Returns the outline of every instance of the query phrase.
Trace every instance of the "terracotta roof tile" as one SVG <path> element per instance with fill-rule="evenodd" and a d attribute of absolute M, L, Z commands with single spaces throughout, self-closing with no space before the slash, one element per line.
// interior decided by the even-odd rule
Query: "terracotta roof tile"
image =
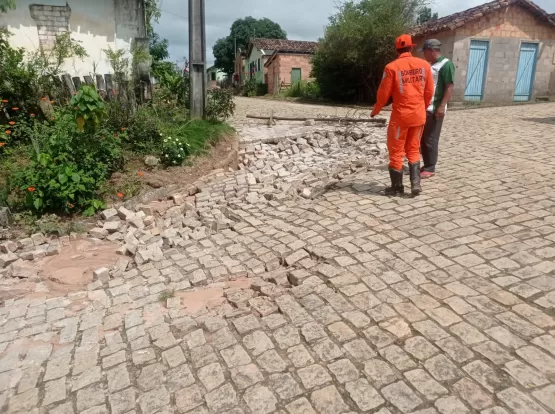
<path fill-rule="evenodd" d="M 281 53 L 302 53 L 311 54 L 315 53 L 318 45 L 318 42 L 276 39 L 253 38 L 250 43 L 259 49 Z"/>
<path fill-rule="evenodd" d="M 432 21 L 417 27 L 411 32 L 415 36 L 429 35 L 437 33 L 456 29 L 471 21 L 484 16 L 502 8 L 517 4 L 527 9 L 539 19 L 547 21 L 555 26 L 555 15 L 550 15 L 544 10 L 538 6 L 532 0 L 494 0 L 494 1 L 457 13 Z"/>

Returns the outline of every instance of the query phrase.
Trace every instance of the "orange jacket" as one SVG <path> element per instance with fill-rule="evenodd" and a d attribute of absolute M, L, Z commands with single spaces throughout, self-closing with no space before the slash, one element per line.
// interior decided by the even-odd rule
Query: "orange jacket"
<path fill-rule="evenodd" d="M 377 100 L 373 113 L 379 113 L 383 107 L 387 105 L 388 101 L 392 98 L 393 106 L 390 123 L 404 127 L 422 126 L 426 121 L 426 108 L 431 103 L 434 93 L 434 85 L 433 76 L 430 64 L 422 59 L 413 57 L 411 53 L 404 53 L 396 60 L 387 65 L 378 92 Z"/>

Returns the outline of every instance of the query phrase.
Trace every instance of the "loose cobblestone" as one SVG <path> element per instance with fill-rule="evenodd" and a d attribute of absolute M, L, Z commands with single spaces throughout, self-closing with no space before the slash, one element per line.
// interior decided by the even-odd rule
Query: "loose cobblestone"
<path fill-rule="evenodd" d="M 183 189 L 159 211 L 149 206 L 105 212 L 97 233 L 101 238 L 108 230 L 134 248 L 134 252 L 83 291 L 47 300 L 36 291 L 30 299 L 6 300 L 0 310 L 0 411 L 8 413 L 163 413 L 298 414 L 397 413 L 426 414 L 450 413 L 513 414 L 551 413 L 555 404 L 555 265 L 555 196 L 547 178 L 554 168 L 554 104 L 450 112 L 445 119 L 438 174 L 423 183 L 424 193 L 418 198 L 385 198 L 381 192 L 387 183 L 385 129 L 363 126 L 360 132 L 347 127 L 278 125 L 272 129 L 238 119 L 253 108 L 240 107 L 234 122 L 243 135 L 239 171 L 216 171 L 195 184 L 196 190 Z M 309 111 L 328 115 L 345 114 L 348 110 L 238 99 L 263 111 L 276 104 L 286 112 Z M 186 295 L 207 289 L 222 289 L 221 301 L 192 311 Z M 175 290 L 175 296 L 160 303 L 160 292 Z M 0 249 L 6 255 L 14 248 L 3 244 Z"/>

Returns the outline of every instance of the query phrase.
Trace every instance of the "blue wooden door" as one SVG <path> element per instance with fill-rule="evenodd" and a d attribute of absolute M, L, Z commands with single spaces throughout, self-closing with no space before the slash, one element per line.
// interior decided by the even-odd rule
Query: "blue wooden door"
<path fill-rule="evenodd" d="M 489 42 L 472 40 L 471 42 L 470 49 L 465 96 L 465 101 L 480 101 L 483 99 L 485 82 L 487 69 Z"/>
<path fill-rule="evenodd" d="M 522 43 L 520 51 L 520 55 L 514 94 L 514 101 L 521 102 L 525 102 L 530 100 L 532 96 L 536 67 L 536 63 L 538 51 L 538 44 L 532 43 Z"/>

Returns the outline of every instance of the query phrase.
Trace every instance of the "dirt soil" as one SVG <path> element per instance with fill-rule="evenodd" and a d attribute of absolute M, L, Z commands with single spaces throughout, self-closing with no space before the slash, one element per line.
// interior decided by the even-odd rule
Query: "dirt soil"
<path fill-rule="evenodd" d="M 14 279 L 4 279 L 0 281 L 0 303 L 8 299 L 25 297 L 32 298 L 65 296 L 67 293 L 85 290 L 88 284 L 93 281 L 93 271 L 99 268 L 113 266 L 121 256 L 117 255 L 116 251 L 119 246 L 111 243 L 96 244 L 86 239 L 80 239 L 71 242 L 69 246 L 63 246 L 61 254 L 55 256 L 47 257 L 28 263 L 38 269 L 38 278 L 34 280 Z"/>
<path fill-rule="evenodd" d="M 176 184 L 185 187 L 193 183 L 203 176 L 216 169 L 230 166 L 235 169 L 236 165 L 226 165 L 226 160 L 235 146 L 238 139 L 236 135 L 229 135 L 221 138 L 202 155 L 191 157 L 187 165 L 180 167 L 174 167 L 167 169 L 150 169 L 144 165 L 143 161 L 144 157 L 129 162 L 126 167 L 127 173 L 123 174 L 115 173 L 110 181 L 110 188 L 119 189 L 127 196 L 125 189 L 126 185 L 130 181 L 140 182 L 140 187 L 136 193 L 143 194 L 151 190 L 165 187 Z M 138 173 L 142 174 L 138 180 L 137 177 Z"/>

